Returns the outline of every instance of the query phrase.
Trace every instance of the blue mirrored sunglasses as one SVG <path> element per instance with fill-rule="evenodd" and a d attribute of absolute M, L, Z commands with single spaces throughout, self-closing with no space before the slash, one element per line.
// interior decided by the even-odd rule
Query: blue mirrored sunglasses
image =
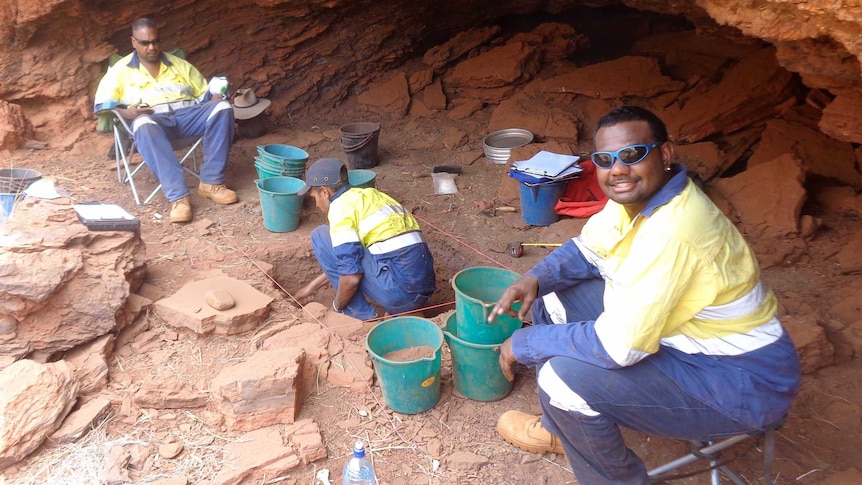
<path fill-rule="evenodd" d="M 146 40 L 140 40 L 133 36 L 132 38 L 139 44 L 143 47 L 146 48 L 150 46 L 151 45 L 159 45 L 160 43 L 160 39 Z"/>
<path fill-rule="evenodd" d="M 613 165 L 615 159 L 619 159 L 625 166 L 632 166 L 642 161 L 650 152 L 654 148 L 660 147 L 664 142 L 656 142 L 647 144 L 635 144 L 623 147 L 616 151 L 599 151 L 591 153 L 591 158 L 595 165 L 603 169 L 610 169 Z"/>

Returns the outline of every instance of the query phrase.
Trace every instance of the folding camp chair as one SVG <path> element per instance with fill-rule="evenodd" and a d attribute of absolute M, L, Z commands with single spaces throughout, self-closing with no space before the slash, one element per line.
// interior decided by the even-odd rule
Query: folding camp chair
<path fill-rule="evenodd" d="M 119 184 L 129 184 L 136 204 L 140 205 L 148 203 L 158 192 L 161 188 L 161 183 L 141 202 L 134 179 L 135 176 L 144 164 L 140 164 L 132 168 L 131 159 L 137 150 L 131 128 L 126 120 L 121 116 L 117 110 L 113 109 L 97 113 L 100 119 L 98 131 L 111 131 L 114 136 L 114 152 Z M 182 152 L 178 159 L 182 168 L 188 173 L 199 179 L 199 171 L 196 151 L 203 141 L 202 137 L 191 137 L 170 141 L 174 151 Z M 165 51 L 181 58 L 185 59 L 185 52 L 180 48 Z M 123 57 L 114 53 L 109 59 L 108 65 L 111 66 Z M 187 167 L 186 162 L 190 157 L 192 161 L 192 168 Z"/>
<path fill-rule="evenodd" d="M 668 473 L 699 460 L 709 461 L 709 467 L 705 470 L 711 473 L 711 485 L 720 485 L 720 471 L 736 485 L 746 485 L 751 482 L 745 482 L 725 465 L 729 462 L 720 460 L 721 452 L 739 443 L 763 436 L 763 473 L 765 485 L 772 485 L 772 470 L 775 454 L 775 431 L 784 423 L 786 416 L 768 426 L 765 430 L 746 434 L 735 435 L 717 442 L 690 441 L 691 450 L 689 454 L 649 471 L 648 474 L 654 484 L 695 474 L 700 472 L 677 475 L 672 475 Z"/>
<path fill-rule="evenodd" d="M 113 117 L 114 148 L 116 165 L 119 183 L 124 184 L 128 183 L 137 205 L 147 204 L 161 189 L 161 183 L 150 193 L 142 203 L 135 184 L 134 177 L 144 165 L 143 163 L 132 168 L 130 161 L 136 151 L 136 147 L 130 126 L 116 110 L 111 110 Z M 200 180 L 196 151 L 203 141 L 203 136 L 199 137 L 188 137 L 172 141 L 171 144 L 175 151 L 184 151 L 178 159 L 183 170 Z M 190 157 L 192 161 L 192 168 L 187 167 L 186 162 Z"/>

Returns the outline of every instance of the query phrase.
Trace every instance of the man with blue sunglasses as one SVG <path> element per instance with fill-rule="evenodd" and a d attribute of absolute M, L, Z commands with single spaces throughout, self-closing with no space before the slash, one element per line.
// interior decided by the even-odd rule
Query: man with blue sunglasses
<path fill-rule="evenodd" d="M 101 80 L 94 98 L 94 113 L 114 109 L 130 123 L 136 145 L 144 161 L 162 186 L 164 194 L 171 204 L 170 219 L 171 223 L 185 223 L 192 220 L 193 214 L 185 173 L 171 145 L 171 141 L 192 137 L 203 137 L 203 162 L 199 174 L 200 182 L 196 194 L 219 204 L 231 204 L 238 201 L 236 193 L 225 185 L 225 172 L 235 129 L 233 108 L 221 92 L 213 92 L 203 75 L 190 63 L 181 58 L 161 50 L 161 41 L 156 23 L 149 18 L 140 18 L 133 23 L 130 40 L 135 50 L 115 63 Z"/>
<path fill-rule="evenodd" d="M 512 303 L 523 302 L 517 316 L 534 324 L 517 331 L 501 346 L 500 363 L 504 375 L 514 380 L 513 363 L 518 362 L 536 368 L 541 417 L 510 410 L 498 420 L 498 431 L 505 440 L 526 451 L 565 453 L 580 484 L 650 484 L 645 464 L 625 443 L 618 426 L 665 437 L 703 441 L 763 430 L 782 419 L 798 392 L 801 373 L 795 347 L 777 317 L 777 297 L 763 285 L 757 260 L 739 231 L 688 177 L 684 166 L 672 163 L 673 152 L 664 123 L 647 109 L 623 105 L 600 119 L 594 136 L 598 183 L 610 199 L 604 209 L 589 220 L 580 234 L 550 254 L 506 290 L 493 309 L 488 321 L 505 312 L 513 315 Z"/>

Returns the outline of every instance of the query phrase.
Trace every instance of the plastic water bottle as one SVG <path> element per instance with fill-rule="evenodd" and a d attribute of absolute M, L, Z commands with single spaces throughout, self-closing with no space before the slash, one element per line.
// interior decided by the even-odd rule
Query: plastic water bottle
<path fill-rule="evenodd" d="M 376 478 L 372 462 L 366 455 L 364 446 L 362 441 L 357 441 L 353 449 L 353 456 L 349 459 L 344 468 L 342 476 L 342 485 L 376 485 Z"/>

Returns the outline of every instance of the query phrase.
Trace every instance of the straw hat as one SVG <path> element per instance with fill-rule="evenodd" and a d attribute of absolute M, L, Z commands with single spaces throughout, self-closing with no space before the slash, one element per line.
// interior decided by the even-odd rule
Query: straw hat
<path fill-rule="evenodd" d="M 237 93 L 233 100 L 233 107 L 235 119 L 244 120 L 254 118 L 264 111 L 271 103 L 269 99 L 258 99 L 252 89 L 247 88 L 237 90 Z"/>

